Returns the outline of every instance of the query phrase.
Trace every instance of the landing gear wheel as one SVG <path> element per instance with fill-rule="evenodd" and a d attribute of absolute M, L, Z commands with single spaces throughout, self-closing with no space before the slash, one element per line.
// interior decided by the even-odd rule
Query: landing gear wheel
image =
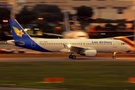
<path fill-rule="evenodd" d="M 72 59 L 76 59 L 76 56 L 74 55 L 73 54 Z"/>
<path fill-rule="evenodd" d="M 69 58 L 72 59 L 73 57 L 73 55 L 69 55 Z"/>
<path fill-rule="evenodd" d="M 114 52 L 112 58 L 115 59 L 116 58 L 115 54 L 116 56 L 116 52 Z"/>
<path fill-rule="evenodd" d="M 117 57 L 114 56 L 111 58 L 115 59 Z"/>

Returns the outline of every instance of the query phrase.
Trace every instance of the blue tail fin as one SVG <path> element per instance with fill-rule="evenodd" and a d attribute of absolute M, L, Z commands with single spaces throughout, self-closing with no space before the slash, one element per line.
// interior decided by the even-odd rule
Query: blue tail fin
<path fill-rule="evenodd" d="M 51 52 L 49 50 L 45 49 L 39 45 L 33 40 L 35 39 L 31 39 L 31 37 L 26 33 L 22 27 L 16 20 L 17 19 L 9 19 L 10 25 L 12 32 L 14 40 L 16 46 L 18 46 L 26 48 L 40 51 L 49 52 Z"/>
<path fill-rule="evenodd" d="M 25 39 L 30 39 L 30 36 L 26 33 L 22 27 L 16 20 L 17 19 L 9 19 L 10 25 L 12 32 L 14 40 L 16 41 L 20 40 L 18 41 L 23 41 Z"/>

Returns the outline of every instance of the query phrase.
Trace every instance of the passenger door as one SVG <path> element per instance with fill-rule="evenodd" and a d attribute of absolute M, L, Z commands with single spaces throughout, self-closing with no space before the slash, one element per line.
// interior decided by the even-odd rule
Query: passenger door
<path fill-rule="evenodd" d="M 117 48 L 117 42 L 115 41 L 113 41 L 113 48 Z"/>

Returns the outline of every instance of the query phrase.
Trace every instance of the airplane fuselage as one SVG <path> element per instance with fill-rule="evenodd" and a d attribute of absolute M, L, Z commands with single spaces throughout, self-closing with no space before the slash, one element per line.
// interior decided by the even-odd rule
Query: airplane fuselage
<path fill-rule="evenodd" d="M 125 44 L 123 46 L 123 41 L 112 39 L 44 39 L 32 38 L 32 41 L 31 42 L 26 40 L 24 45 L 20 45 L 17 43 L 14 45 L 27 48 L 35 50 L 50 52 L 59 52 L 60 50 L 65 48 L 64 44 L 65 45 L 71 44 L 69 45 L 74 46 L 89 48 L 90 47 L 91 47 L 97 51 L 98 52 L 113 52 L 118 51 L 116 52 L 121 52 L 129 50 L 130 47 L 129 46 Z M 38 47 L 42 47 L 43 49 L 42 49 Z M 7 42 L 10 44 L 12 43 Z M 46 50 L 43 50 L 44 48 Z"/>
<path fill-rule="evenodd" d="M 65 45 L 70 44 L 72 46 L 88 47 L 92 47 L 96 50 L 98 51 L 96 52 L 107 52 L 122 51 L 126 51 L 130 48 L 127 48 L 130 46 L 125 45 L 121 45 L 122 41 L 117 40 L 113 40 L 99 39 L 84 39 L 86 40 L 78 39 L 38 39 L 40 40 L 35 40 L 36 43 L 42 47 L 50 51 L 59 51 L 64 48 L 64 44 L 67 44 Z"/>

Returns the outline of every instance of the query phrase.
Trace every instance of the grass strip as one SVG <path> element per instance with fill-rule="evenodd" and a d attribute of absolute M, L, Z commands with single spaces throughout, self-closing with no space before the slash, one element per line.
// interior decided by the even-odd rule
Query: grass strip
<path fill-rule="evenodd" d="M 0 86 L 20 87 L 37 88 L 49 88 L 53 89 L 72 90 L 135 90 L 135 83 L 132 83 L 128 82 L 128 78 L 131 77 L 135 77 L 135 62 L 129 61 L 104 61 L 106 62 L 100 61 L 56 61 L 48 62 L 50 61 L 46 61 L 42 62 L 1 62 L 0 65 Z M 50 77 L 62 77 L 64 78 L 64 82 L 62 83 L 42 83 L 44 78 L 48 78 Z"/>

